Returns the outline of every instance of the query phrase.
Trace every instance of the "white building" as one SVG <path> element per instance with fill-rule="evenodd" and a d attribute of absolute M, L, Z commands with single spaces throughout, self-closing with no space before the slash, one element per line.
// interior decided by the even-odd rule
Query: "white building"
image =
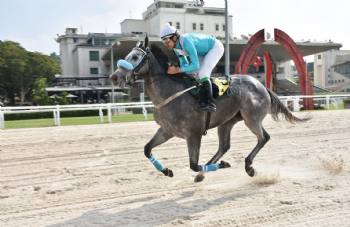
<path fill-rule="evenodd" d="M 103 85 L 109 82 L 105 79 L 111 72 L 111 63 L 110 59 L 103 58 L 111 48 L 110 44 L 106 44 L 106 40 L 110 43 L 118 38 L 127 37 L 145 36 L 146 32 L 151 37 L 159 37 L 160 32 L 168 22 L 177 28 L 180 34 L 189 33 L 202 33 L 211 35 L 220 38 L 225 36 L 225 8 L 220 8 L 204 7 L 203 1 L 171 0 L 155 0 L 147 9 L 143 14 L 143 20 L 126 19 L 121 24 L 121 34 L 101 33 L 78 34 L 78 28 L 67 28 L 65 34 L 60 36 L 56 40 L 60 46 L 60 51 L 62 75 L 59 80 L 66 85 L 82 85 L 86 84 Z M 113 60 L 114 70 L 118 60 L 126 53 L 116 53 Z M 232 16 L 229 17 L 229 33 L 232 33 Z M 92 80 L 87 80 L 89 76 Z"/>
<path fill-rule="evenodd" d="M 107 41 L 111 42 L 122 35 L 118 34 L 106 34 L 100 33 L 78 34 L 78 28 L 66 28 L 65 35 L 59 36 L 56 40 L 60 46 L 60 65 L 62 72 L 61 79 L 68 85 L 72 84 L 77 85 L 82 85 L 85 83 L 93 83 L 103 85 L 105 85 L 107 80 L 103 79 L 109 76 L 109 69 L 104 61 L 101 60 L 101 57 L 110 47 L 104 43 Z M 89 81 L 82 78 L 87 78 L 92 77 Z"/>
<path fill-rule="evenodd" d="M 314 55 L 314 83 L 319 86 L 328 88 L 333 91 L 344 92 L 350 92 L 350 50 L 338 50 L 334 49 L 329 51 L 317 54 Z"/>
<path fill-rule="evenodd" d="M 122 32 L 133 34 L 142 34 L 147 33 L 151 35 L 159 36 L 166 23 L 169 23 L 177 29 L 180 34 L 193 33 L 202 33 L 216 37 L 225 37 L 225 9 L 221 8 L 205 7 L 203 1 L 172 0 L 155 0 L 142 15 L 143 19 L 139 20 L 125 19 L 121 24 L 121 28 Z M 228 33 L 232 35 L 232 16 L 229 14 L 228 23 Z"/>
<path fill-rule="evenodd" d="M 159 44 L 172 60 L 177 60 L 176 56 L 163 45 L 159 38 L 160 33 L 167 22 L 177 28 L 180 34 L 193 33 L 201 33 L 210 35 L 216 38 L 225 44 L 225 9 L 221 8 L 205 7 L 204 1 L 170 0 L 155 0 L 142 15 L 143 20 L 129 19 L 125 19 L 121 24 L 121 33 L 117 34 L 107 33 L 100 33 L 78 34 L 78 29 L 74 28 L 67 28 L 65 35 L 58 36 L 56 40 L 60 46 L 60 51 L 62 76 L 56 80 L 57 84 L 68 87 L 75 86 L 105 86 L 110 84 L 108 77 L 112 71 L 116 69 L 117 61 L 127 55 L 135 45 L 138 40 L 143 40 L 147 32 L 151 42 Z M 269 40 L 260 47 L 257 55 L 262 56 L 261 52 L 266 51 L 270 52 L 274 55 L 278 69 L 279 77 L 285 77 L 290 78 L 290 62 L 291 58 L 285 48 L 272 40 Z M 230 72 L 233 74 L 239 58 L 248 41 L 249 40 L 232 37 L 232 16 L 228 15 L 228 26 L 230 52 L 229 56 L 230 60 Z M 301 49 L 301 53 L 305 56 L 341 47 L 341 44 L 331 43 L 316 44 L 302 42 L 297 44 Z M 264 83 L 264 70 L 262 66 L 256 70 L 252 65 L 247 72 Z M 212 76 L 223 76 L 225 71 L 224 56 L 214 69 Z M 114 45 L 112 51 L 110 43 L 113 41 L 121 42 L 121 46 Z M 111 89 L 109 85 L 105 90 Z"/>

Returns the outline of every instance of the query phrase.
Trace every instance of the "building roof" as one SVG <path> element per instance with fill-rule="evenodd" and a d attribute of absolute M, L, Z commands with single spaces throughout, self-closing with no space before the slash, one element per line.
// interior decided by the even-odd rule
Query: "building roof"
<path fill-rule="evenodd" d="M 350 55 L 342 55 L 340 54 L 336 56 L 334 65 L 332 67 L 346 63 L 350 62 Z"/>
<path fill-rule="evenodd" d="M 350 63 L 350 60 L 345 60 L 347 61 L 344 61 L 337 63 L 332 66 L 333 67 L 347 63 Z"/>
<path fill-rule="evenodd" d="M 296 42 L 303 56 L 313 55 L 314 54 L 342 47 L 342 44 L 338 43 L 333 43 L 329 42 L 325 43 L 315 42 Z M 261 45 L 258 51 L 257 55 L 262 57 L 262 52 L 270 52 L 275 56 L 276 61 L 281 62 L 287 61 L 291 59 L 290 55 L 284 47 L 278 43 L 271 40 L 269 40 Z M 118 57 L 123 58 L 129 53 L 136 44 L 138 40 L 144 40 L 144 37 L 124 37 L 116 40 L 122 43 L 120 46 L 113 46 L 113 54 L 114 58 Z M 241 54 L 248 41 L 246 40 L 233 40 L 229 42 L 230 46 L 230 61 L 238 61 Z M 177 60 L 176 56 L 174 55 L 172 51 L 168 50 L 161 41 L 157 38 L 150 37 L 150 42 L 158 44 L 163 50 L 165 52 L 168 54 L 172 61 Z M 102 60 L 111 60 L 111 53 L 109 48 L 102 56 Z M 224 44 L 226 42 L 222 41 Z"/>

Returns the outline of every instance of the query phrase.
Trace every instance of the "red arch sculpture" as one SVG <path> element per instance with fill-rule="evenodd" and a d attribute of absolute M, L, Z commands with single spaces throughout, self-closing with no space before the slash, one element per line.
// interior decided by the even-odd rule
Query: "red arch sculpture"
<path fill-rule="evenodd" d="M 309 76 L 309 72 L 307 71 L 306 64 L 301 53 L 299 49 L 295 43 L 287 34 L 280 30 L 275 28 L 274 30 L 275 34 L 275 41 L 281 44 L 288 52 L 295 64 L 299 77 L 300 84 L 301 90 L 303 95 L 311 95 L 313 94 Z M 248 70 L 250 64 L 256 52 L 261 44 L 265 42 L 265 29 L 262 29 L 253 35 L 249 40 L 240 56 L 235 72 L 235 74 L 246 74 Z M 303 98 L 304 110 L 314 110 L 313 98 Z"/>

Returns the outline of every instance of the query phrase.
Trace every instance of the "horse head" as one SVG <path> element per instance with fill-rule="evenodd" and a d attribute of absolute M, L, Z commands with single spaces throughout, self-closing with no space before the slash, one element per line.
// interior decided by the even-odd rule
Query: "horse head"
<path fill-rule="evenodd" d="M 121 87 L 125 87 L 125 85 L 131 85 L 132 81 L 135 82 L 135 80 L 146 74 L 150 71 L 150 63 L 149 65 L 150 57 L 150 50 L 148 47 L 149 40 L 147 35 L 144 42 L 140 40 L 127 56 L 126 56 L 125 60 L 119 60 L 117 64 L 118 69 L 110 76 L 110 80 L 112 84 Z"/>

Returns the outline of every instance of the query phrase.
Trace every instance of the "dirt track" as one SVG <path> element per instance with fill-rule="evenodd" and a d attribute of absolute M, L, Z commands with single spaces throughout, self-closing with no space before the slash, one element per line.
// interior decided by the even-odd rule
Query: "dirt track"
<path fill-rule="evenodd" d="M 1 196 L 0 200 L 1 226 L 85 226 L 232 226 L 350 226 L 350 111 L 346 110 L 313 112 L 313 120 L 304 124 L 294 125 L 274 122 L 268 114 L 263 125 L 272 138 L 255 159 L 254 166 L 259 172 L 259 177 L 249 178 L 244 171 L 244 159 L 256 144 L 256 138 L 241 122 L 232 129 L 231 150 L 222 158 L 231 164 L 232 168 L 207 173 L 204 182 L 194 184 L 193 180 L 196 174 L 190 170 L 185 141 L 175 138 L 153 150 L 155 157 L 174 171 L 174 178 L 165 177 L 153 167 L 143 154 L 143 146 L 152 138 L 158 127 L 155 122 L 147 122 L 59 127 L 13 130 L 1 130 L 0 135 L 1 157 Z M 216 130 L 212 129 L 203 139 L 200 160 L 200 164 L 205 164 L 216 152 L 218 145 Z M 296 113 L 300 117 L 306 113 Z"/>

